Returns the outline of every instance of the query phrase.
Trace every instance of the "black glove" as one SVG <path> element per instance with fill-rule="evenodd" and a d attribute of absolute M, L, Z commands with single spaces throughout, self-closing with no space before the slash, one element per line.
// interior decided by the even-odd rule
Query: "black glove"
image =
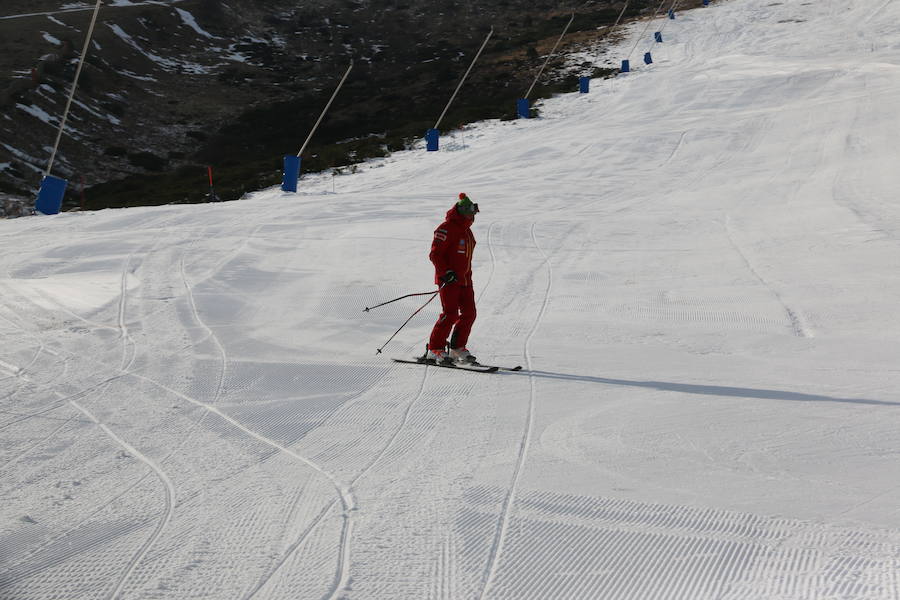
<path fill-rule="evenodd" d="M 454 282 L 458 280 L 456 273 L 452 270 L 447 270 L 445 274 L 438 279 L 445 285 L 447 285 Z"/>

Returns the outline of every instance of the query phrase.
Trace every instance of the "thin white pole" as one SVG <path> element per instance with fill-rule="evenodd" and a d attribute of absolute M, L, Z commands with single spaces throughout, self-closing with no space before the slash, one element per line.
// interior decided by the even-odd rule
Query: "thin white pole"
<path fill-rule="evenodd" d="M 617 18 L 615 22 L 612 26 L 607 26 L 608 30 L 606 34 L 607 36 L 611 36 L 615 31 L 620 23 L 621 20 L 626 11 L 629 4 L 630 4 L 630 0 L 627 0 L 624 5 Z M 593 72 L 593 66 L 592 69 Z"/>
<path fill-rule="evenodd" d="M 446 113 L 462 86 L 481 54 L 494 31 L 492 26 L 480 48 L 474 57 L 466 72 L 458 84 L 454 92 L 434 126 L 433 129 L 438 129 L 439 126 Z"/>
<path fill-rule="evenodd" d="M 87 53 L 89 45 L 102 2 L 102 0 L 97 0 L 92 17 L 72 86 L 64 111 L 48 165 L 46 170 L 45 175 L 50 176 L 55 159 L 70 109 L 77 87 L 79 79 Z"/>
<path fill-rule="evenodd" d="M 353 61 L 351 60 L 347 69 L 331 97 L 309 134 L 301 148 L 297 154 L 300 158 L 324 117 L 333 102 L 348 76 L 353 67 Z"/>
<path fill-rule="evenodd" d="M 654 12 L 652 16 L 648 21 L 644 29 L 636 41 L 632 49 L 626 58 L 629 59 L 638 45 L 644 37 L 649 27 L 655 19 L 659 11 L 667 0 L 662 0 L 662 1 Z"/>
<path fill-rule="evenodd" d="M 567 24 L 550 53 L 548 55 L 534 80 L 523 98 L 527 99 L 548 63 L 552 57 L 561 41 L 566 34 L 574 19 L 575 13 L 573 12 Z"/>
<path fill-rule="evenodd" d="M 630 0 L 627 0 L 623 8 L 614 24 L 610 30 L 609 34 L 611 35 L 618 26 L 627 8 L 630 3 Z"/>

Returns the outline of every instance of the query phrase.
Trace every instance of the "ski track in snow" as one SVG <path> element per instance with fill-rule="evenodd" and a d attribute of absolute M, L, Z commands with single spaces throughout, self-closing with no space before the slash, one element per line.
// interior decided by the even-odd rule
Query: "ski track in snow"
<path fill-rule="evenodd" d="M 530 393 L 526 420 L 512 479 L 501 509 L 501 514 L 486 567 L 485 582 L 479 597 L 483 600 L 487 597 L 496 577 L 498 565 L 503 555 L 511 514 L 514 508 L 521 475 L 524 469 L 532 439 L 536 400 L 537 394 L 535 377 L 529 373 L 533 367 L 531 352 L 531 342 L 541 323 L 548 306 L 552 289 L 553 274 L 550 259 L 540 246 L 535 235 L 535 224 L 532 223 L 530 233 L 535 248 L 541 255 L 547 271 L 547 285 L 541 306 L 532 328 L 525 340 L 524 356 L 529 374 Z"/>
<path fill-rule="evenodd" d="M 424 393 L 428 376 L 432 369 L 426 367 L 423 371 L 419 387 L 412 399 L 408 402 L 396 428 L 385 444 L 367 465 L 350 480 L 347 487 L 351 490 L 388 455 L 406 428 L 413 410 L 418 404 Z M 272 578 L 322 521 L 323 517 L 329 513 L 334 506 L 334 502 L 330 502 L 289 547 L 283 555 L 242 599 L 248 600 L 256 595 Z M 343 592 L 350 575 L 348 568 L 350 564 L 350 537 L 348 533 L 347 541 L 336 582 L 331 591 L 327 594 L 329 598 L 336 598 Z M 495 266 L 495 257 L 492 239 L 495 223 L 491 223 L 488 227 L 487 240 L 491 258 L 489 274 L 479 293 L 479 299 L 489 290 Z M 361 396 L 372 391 L 372 387 L 363 392 Z M 394 367 L 397 371 L 403 367 Z"/>
<path fill-rule="evenodd" d="M 95 423 L 110 437 L 127 451 L 146 464 L 157 476 L 163 484 L 165 492 L 165 507 L 161 518 L 156 528 L 135 556 L 130 561 L 116 583 L 108 598 L 117 598 L 128 578 L 152 546 L 159 538 L 171 519 L 174 509 L 176 492 L 174 485 L 165 472 L 153 461 L 115 434 L 109 427 L 102 423 L 89 411 L 71 399 L 69 403 L 84 414 Z"/>
<path fill-rule="evenodd" d="M 811 329 L 806 325 L 801 313 L 787 304 L 784 299 L 781 293 L 776 289 L 762 276 L 736 241 L 731 229 L 730 218 L 726 217 L 724 226 L 727 234 L 728 239 L 734 249 L 741 258 L 752 275 L 775 296 L 778 301 L 782 306 L 790 322 L 793 334 L 799 337 L 806 338 L 814 337 Z"/>

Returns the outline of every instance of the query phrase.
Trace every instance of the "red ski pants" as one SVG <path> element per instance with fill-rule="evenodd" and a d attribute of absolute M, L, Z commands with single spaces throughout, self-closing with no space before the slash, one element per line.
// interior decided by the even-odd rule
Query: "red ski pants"
<path fill-rule="evenodd" d="M 442 308 L 442 312 L 433 329 L 429 343 L 429 349 L 443 349 L 448 343 L 448 334 L 450 337 L 449 348 L 460 348 L 465 347 L 476 316 L 474 290 L 473 286 L 464 286 L 454 283 L 444 287 L 439 291 Z"/>

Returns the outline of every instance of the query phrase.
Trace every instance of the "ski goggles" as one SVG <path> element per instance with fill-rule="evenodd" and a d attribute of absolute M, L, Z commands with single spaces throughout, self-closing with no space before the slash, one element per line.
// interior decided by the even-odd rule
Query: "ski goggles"
<path fill-rule="evenodd" d="M 467 203 L 462 205 L 458 205 L 458 209 L 460 213 L 466 216 L 472 216 L 480 212 L 478 203 Z"/>

